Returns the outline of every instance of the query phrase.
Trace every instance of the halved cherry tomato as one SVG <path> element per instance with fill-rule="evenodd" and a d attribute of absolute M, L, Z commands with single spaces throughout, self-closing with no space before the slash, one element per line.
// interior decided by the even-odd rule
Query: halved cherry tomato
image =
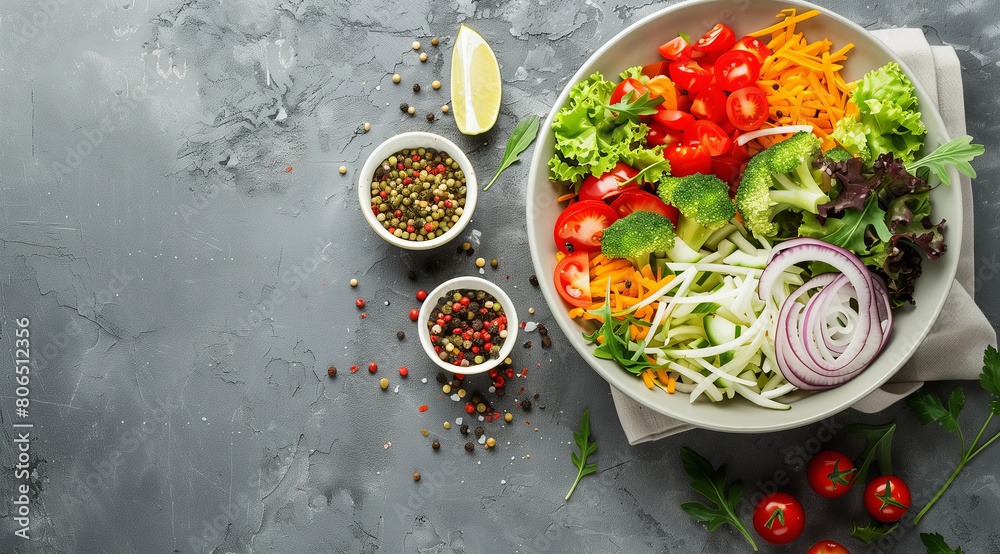
<path fill-rule="evenodd" d="M 713 66 L 717 84 L 725 91 L 734 91 L 756 83 L 760 74 L 761 64 L 757 59 L 755 54 L 741 50 L 732 50 L 722 55 Z"/>
<path fill-rule="evenodd" d="M 791 495 L 781 492 L 767 494 L 755 507 L 752 518 L 753 528 L 765 540 L 773 544 L 786 544 L 797 538 L 804 531 L 805 522 L 804 511 L 800 503 Z"/>
<path fill-rule="evenodd" d="M 707 150 L 710 156 L 718 156 L 727 152 L 731 147 L 731 141 L 727 133 L 717 124 L 706 120 L 700 120 L 695 122 L 691 128 L 685 132 L 684 136 L 687 140 L 700 142 Z"/>
<path fill-rule="evenodd" d="M 696 121 L 693 115 L 684 111 L 673 109 L 658 109 L 656 114 L 652 114 L 652 119 L 658 123 L 670 129 L 684 131 L 692 127 Z"/>
<path fill-rule="evenodd" d="M 740 130 L 747 131 L 759 128 L 769 116 L 769 103 L 764 93 L 755 85 L 751 85 L 733 92 L 729 97 L 726 103 L 726 111 L 731 122 Z"/>
<path fill-rule="evenodd" d="M 589 266 L 589 255 L 585 252 L 578 252 L 568 255 L 558 262 L 554 271 L 554 279 L 556 288 L 560 296 L 568 303 L 576 307 L 588 307 L 592 302 L 590 287 Z"/>
<path fill-rule="evenodd" d="M 678 210 L 672 206 L 665 204 L 658 196 L 642 190 L 629 190 L 618 196 L 611 204 L 611 208 L 615 210 L 621 218 L 635 211 L 645 211 L 659 214 L 670 219 L 675 226 L 677 225 L 678 215 Z"/>
<path fill-rule="evenodd" d="M 662 56 L 668 60 L 685 62 L 690 59 L 692 52 L 692 46 L 682 37 L 678 36 L 670 41 L 658 47 L 658 49 Z"/>
<path fill-rule="evenodd" d="M 589 176 L 582 183 L 578 196 L 580 201 L 595 200 L 604 200 L 612 197 L 630 188 L 639 188 L 639 183 L 634 181 L 623 187 L 619 185 L 637 175 L 638 171 L 624 163 L 618 162 L 612 170 L 599 177 Z"/>
<path fill-rule="evenodd" d="M 684 142 L 667 146 L 664 151 L 664 157 L 670 161 L 671 175 L 681 177 L 698 173 L 706 174 L 711 172 L 711 157 L 705 147 L 699 143 Z"/>
<path fill-rule="evenodd" d="M 565 208 L 557 219 L 554 231 L 554 239 L 559 249 L 565 253 L 598 251 L 603 230 L 618 219 L 618 214 L 602 201 L 596 200 L 587 200 L 574 203 Z"/>
<path fill-rule="evenodd" d="M 706 69 L 696 62 L 689 61 L 687 62 L 677 62 L 671 63 L 668 69 L 670 77 L 676 86 L 686 91 L 690 94 L 694 94 L 700 91 L 712 81 L 713 75 L 711 71 Z"/>
<path fill-rule="evenodd" d="M 670 63 L 669 61 L 662 61 L 645 65 L 642 69 L 642 75 L 652 78 L 661 75 L 668 75 L 668 67 Z"/>
<path fill-rule="evenodd" d="M 908 510 L 911 504 L 911 495 L 909 489 L 903 480 L 895 476 L 883 476 L 872 479 L 866 486 L 863 499 L 865 508 L 873 518 L 883 522 L 895 522 L 902 518 Z"/>
<path fill-rule="evenodd" d="M 727 99 L 725 94 L 717 85 L 708 85 L 698 92 L 692 103 L 691 112 L 697 118 L 714 122 L 718 122 L 722 120 L 726 117 L 726 111 Z"/>
<path fill-rule="evenodd" d="M 806 554 L 851 554 L 845 547 L 834 541 L 830 540 L 821 540 L 812 546 Z"/>
<path fill-rule="evenodd" d="M 634 101 L 647 92 L 647 87 L 635 78 L 627 78 L 617 85 L 617 86 L 614 90 L 610 99 L 610 104 L 614 104 L 618 103 L 629 93 L 634 91 L 634 96 L 630 99 Z"/>
<path fill-rule="evenodd" d="M 677 105 L 677 89 L 673 82 L 666 75 L 660 75 L 649 80 L 646 85 L 651 97 L 663 97 L 663 102 L 658 106 L 667 109 L 675 109 Z"/>
<path fill-rule="evenodd" d="M 718 53 L 727 51 L 735 45 L 735 34 L 729 27 L 723 24 L 719 23 L 699 39 L 693 46 L 693 50 L 709 53 Z"/>
<path fill-rule="evenodd" d="M 656 146 L 665 146 L 683 141 L 683 133 L 674 129 L 670 129 L 653 121 L 647 123 L 649 129 L 646 136 L 646 142 L 651 145 Z"/>
<path fill-rule="evenodd" d="M 764 60 L 771 55 L 771 51 L 763 42 L 752 36 L 745 36 L 735 43 L 732 49 L 734 51 L 741 50 L 749 52 L 755 55 L 759 63 L 763 64 Z"/>

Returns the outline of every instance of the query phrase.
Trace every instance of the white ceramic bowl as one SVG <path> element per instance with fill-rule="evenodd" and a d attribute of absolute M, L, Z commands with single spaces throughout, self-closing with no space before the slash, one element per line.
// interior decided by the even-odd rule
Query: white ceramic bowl
<path fill-rule="evenodd" d="M 358 178 L 358 195 L 361 209 L 366 221 L 378 235 L 390 243 L 405 249 L 416 250 L 427 250 L 443 245 L 460 235 L 471 219 L 476 206 L 478 189 L 475 172 L 470 161 L 457 145 L 442 136 L 425 132 L 407 132 L 389 138 L 373 150 L 366 161 Z M 458 222 L 440 237 L 420 242 L 401 239 L 387 232 L 371 209 L 371 184 L 374 173 L 379 164 L 390 156 L 401 150 L 424 147 L 446 152 L 453 160 L 457 161 L 466 178 L 466 203 Z"/>
<path fill-rule="evenodd" d="M 850 81 L 861 78 L 866 72 L 892 61 L 898 61 L 908 75 L 914 75 L 886 46 L 856 24 L 823 8 L 802 2 L 782 0 L 756 0 L 750 3 L 727 0 L 697 0 L 668 7 L 633 24 L 599 48 L 568 82 L 544 124 L 531 163 L 527 196 L 527 230 L 532 259 L 544 295 L 555 319 L 581 356 L 610 384 L 649 409 L 703 428 L 737 432 L 775 431 L 804 425 L 839 413 L 883 384 L 906 362 L 929 331 L 944 304 L 955 275 L 961 244 L 962 212 L 960 187 L 939 186 L 931 193 L 935 220 L 946 218 L 948 253 L 939 260 L 924 260 L 923 273 L 916 286 L 916 307 L 897 310 L 892 338 L 879 358 L 858 377 L 836 388 L 818 393 L 797 392 L 781 400 L 793 402 L 792 410 L 777 411 L 760 408 L 740 398 L 715 404 L 701 400 L 691 403 L 687 394 L 669 395 L 658 389 L 648 390 L 640 380 L 611 361 L 598 359 L 592 354 L 594 347 L 582 338 L 581 331 L 590 330 L 567 316 L 567 305 L 561 300 L 552 282 L 557 250 L 552 238 L 555 221 L 562 207 L 555 200 L 566 191 L 548 180 L 547 160 L 552 156 L 554 139 L 550 130 L 554 114 L 565 104 L 571 86 L 597 71 L 612 79 L 627 67 L 661 61 L 655 48 L 682 30 L 696 38 L 720 21 L 731 26 L 738 36 L 778 23 L 776 16 L 781 9 L 818 9 L 823 13 L 796 26 L 810 40 L 830 39 L 836 49 L 851 42 L 855 45 L 841 74 Z M 949 139 L 939 113 L 919 83 L 915 89 L 928 133 L 926 142 L 931 149 Z M 957 172 L 952 171 L 952 182 L 958 181 Z"/>
<path fill-rule="evenodd" d="M 428 294 L 419 312 L 418 327 L 419 340 L 426 354 L 438 367 L 452 372 L 464 374 L 476 374 L 485 372 L 499 365 L 503 360 L 509 356 L 517 340 L 517 333 L 519 324 L 514 306 L 507 294 L 498 286 L 487 280 L 476 277 L 458 277 L 444 282 Z M 507 318 L 507 329 L 508 335 L 505 339 L 497 358 L 490 359 L 481 364 L 464 367 L 455 366 L 442 361 L 434 350 L 427 324 L 438 301 L 447 293 L 456 289 L 462 289 L 481 290 L 491 295 L 500 303 Z"/>

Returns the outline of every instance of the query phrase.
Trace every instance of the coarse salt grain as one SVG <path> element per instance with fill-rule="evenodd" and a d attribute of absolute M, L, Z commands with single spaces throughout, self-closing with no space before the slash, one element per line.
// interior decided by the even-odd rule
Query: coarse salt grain
<path fill-rule="evenodd" d="M 424 378 L 422 378 L 421 381 L 423 383 L 427 383 L 427 381 L 428 381 L 426 377 Z"/>
<path fill-rule="evenodd" d="M 457 425 L 461 425 L 463 421 L 463 418 L 461 417 L 457 417 L 459 418 L 456 418 L 455 422 Z"/>
<path fill-rule="evenodd" d="M 507 481 L 505 480 L 501 480 L 500 483 L 501 485 L 505 485 Z"/>
<path fill-rule="evenodd" d="M 530 322 L 530 321 L 525 324 L 524 328 L 525 332 L 532 332 L 536 330 L 537 328 L 537 323 L 535 322 Z"/>
<path fill-rule="evenodd" d="M 451 400 L 456 401 L 456 402 L 460 400 L 460 396 L 456 393 L 455 393 L 450 396 L 450 398 Z"/>
<path fill-rule="evenodd" d="M 478 442 L 480 444 L 484 444 L 486 441 L 486 437 L 487 436 L 483 435 L 479 437 Z"/>

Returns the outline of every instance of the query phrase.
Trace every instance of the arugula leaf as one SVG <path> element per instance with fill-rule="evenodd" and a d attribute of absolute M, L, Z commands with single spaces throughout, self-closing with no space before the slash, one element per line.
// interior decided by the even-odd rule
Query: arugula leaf
<path fill-rule="evenodd" d="M 636 124 L 640 123 L 639 117 L 645 115 L 651 115 L 656 113 L 656 107 L 663 103 L 665 98 L 661 96 L 651 98 L 648 90 L 637 99 L 635 97 L 635 91 L 631 91 L 623 97 L 619 103 L 604 106 L 619 116 L 623 116 L 629 121 Z"/>
<path fill-rule="evenodd" d="M 953 165 L 960 172 L 973 179 L 977 175 L 975 170 L 969 162 L 978 156 L 984 154 L 985 150 L 983 145 L 971 144 L 972 136 L 966 135 L 951 140 L 937 148 L 926 156 L 907 165 L 907 170 L 913 173 L 916 169 L 924 167 L 928 168 L 929 172 L 937 176 L 945 185 L 951 185 L 947 170 L 947 165 Z"/>
<path fill-rule="evenodd" d="M 887 241 L 893 237 L 885 223 L 886 213 L 879 207 L 877 197 L 873 195 L 867 199 L 864 211 L 853 208 L 844 209 L 842 218 L 828 218 L 822 226 L 815 215 L 810 213 L 803 213 L 803 221 L 798 233 L 802 236 L 816 238 L 837 245 L 862 255 L 868 252 L 868 247 L 865 243 L 865 236 L 869 227 L 874 228 L 876 235 L 883 241 Z"/>
<path fill-rule="evenodd" d="M 743 495 L 743 484 L 739 481 L 733 482 L 726 492 L 726 465 L 722 466 L 717 470 L 706 460 L 689 448 L 683 447 L 680 452 L 684 470 L 692 479 L 690 486 L 696 491 L 703 495 L 717 507 L 712 507 L 699 502 L 685 502 L 680 505 L 681 509 L 699 521 L 707 523 L 707 530 L 712 531 L 727 523 L 737 528 L 748 539 L 755 552 L 757 548 L 746 526 L 736 513 L 736 509 Z"/>
<path fill-rule="evenodd" d="M 958 387 L 950 394 L 947 409 L 936 395 L 925 393 L 908 400 L 907 405 L 917 416 L 922 425 L 935 421 L 939 422 L 948 432 L 957 432 L 961 447 L 960 461 L 944 484 L 930 501 L 917 515 L 914 520 L 915 526 L 920 520 L 945 492 L 963 468 L 988 446 L 1000 438 L 1000 431 L 982 444 L 978 445 L 994 415 L 1000 415 L 1000 353 L 992 346 L 987 346 L 984 352 L 984 364 L 980 377 L 980 385 L 995 398 L 989 404 L 990 412 L 971 444 L 967 446 L 963 432 L 957 421 L 958 415 L 964 406 L 965 398 L 962 388 Z"/>
<path fill-rule="evenodd" d="M 852 527 L 851 536 L 867 544 L 871 543 L 878 539 L 895 531 L 898 527 L 898 523 L 887 528 L 881 525 L 877 525 L 875 521 L 871 520 L 863 527 L 858 526 L 852 517 Z"/>
<path fill-rule="evenodd" d="M 927 554 L 963 554 L 962 548 L 953 549 L 946 543 L 943 536 L 938 533 L 920 533 L 921 541 L 927 549 Z"/>
<path fill-rule="evenodd" d="M 524 151 L 536 138 L 539 125 L 539 117 L 533 114 L 532 116 L 519 122 L 512 131 L 507 143 L 506 148 L 499 167 L 492 180 L 482 190 L 487 191 L 497 179 L 502 171 L 519 160 L 518 155 Z"/>
<path fill-rule="evenodd" d="M 589 311 L 603 320 L 602 326 L 590 334 L 582 333 L 584 338 L 593 343 L 601 343 L 594 349 L 594 355 L 602 359 L 613 360 L 631 373 L 638 374 L 649 368 L 658 366 L 642 355 L 646 345 L 645 341 L 633 342 L 630 338 L 630 324 L 634 323 L 648 326 L 650 323 L 634 318 L 630 313 L 623 319 L 615 318 L 611 311 L 610 302 L 606 301 L 599 309 Z M 611 299 L 609 282 L 607 286 L 606 299 Z M 603 337 L 603 341 L 598 341 L 598 337 Z"/>
<path fill-rule="evenodd" d="M 590 442 L 589 438 L 590 434 L 589 425 L 589 410 L 585 410 L 581 419 L 581 427 L 579 432 L 574 432 L 574 438 L 580 452 L 579 456 L 576 452 L 571 453 L 571 458 L 573 463 L 579 470 L 576 478 L 571 488 L 564 499 L 568 501 L 581 479 L 585 476 L 595 472 L 598 468 L 597 464 L 586 464 L 587 458 L 596 451 L 597 447 L 596 441 Z"/>
<path fill-rule="evenodd" d="M 864 435 L 868 441 L 866 447 L 854 464 L 859 469 L 853 481 L 865 483 L 870 465 L 874 460 L 878 463 L 880 472 L 885 475 L 892 475 L 891 446 L 896 426 L 895 422 L 880 426 L 854 424 L 847 427 L 847 431 Z"/>

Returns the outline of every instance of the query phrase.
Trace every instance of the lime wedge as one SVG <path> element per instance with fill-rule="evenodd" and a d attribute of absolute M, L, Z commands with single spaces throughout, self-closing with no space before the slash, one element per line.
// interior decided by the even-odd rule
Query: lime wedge
<path fill-rule="evenodd" d="M 501 97 L 501 82 L 499 66 L 493 51 L 483 37 L 467 26 L 462 25 L 457 36 L 453 51 L 451 73 L 451 92 L 453 113 L 459 131 L 467 135 L 476 135 L 487 131 L 493 127 L 498 117 Z"/>

